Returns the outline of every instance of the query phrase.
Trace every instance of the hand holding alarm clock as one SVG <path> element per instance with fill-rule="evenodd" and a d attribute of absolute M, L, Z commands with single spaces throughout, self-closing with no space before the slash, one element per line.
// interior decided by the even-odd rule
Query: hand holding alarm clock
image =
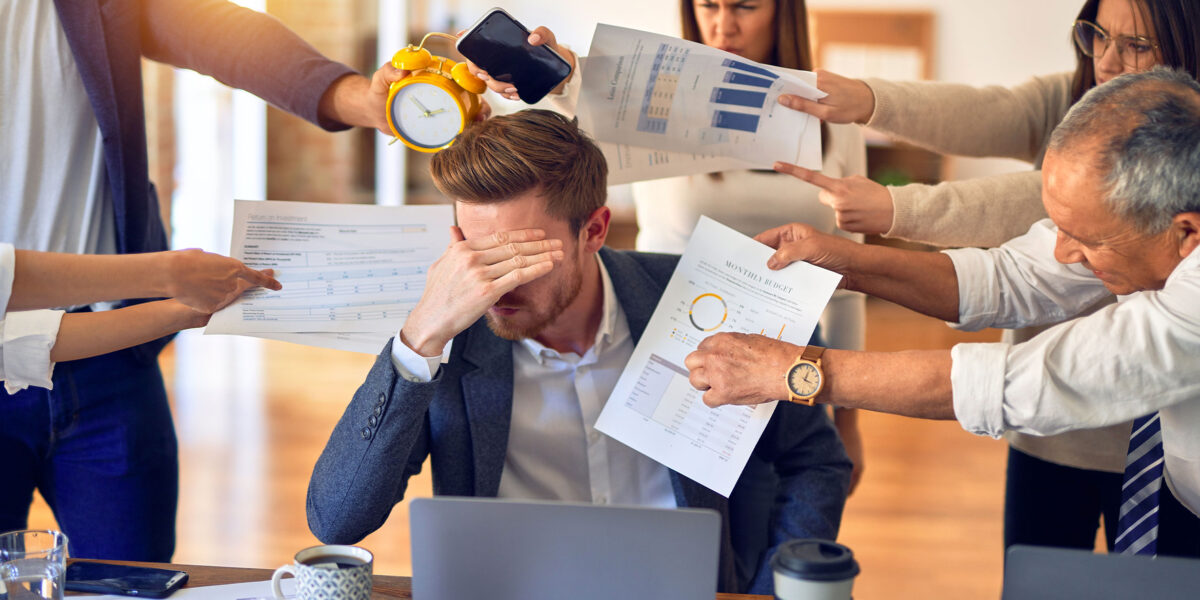
<path fill-rule="evenodd" d="M 478 115 L 483 104 L 479 95 L 485 91 L 487 85 L 468 70 L 466 63 L 457 63 L 451 59 L 432 55 L 423 45 L 432 36 L 458 40 L 449 34 L 431 32 L 424 37 L 417 47 L 410 45 L 395 54 L 391 65 L 410 74 L 391 84 L 386 104 L 388 125 L 393 135 L 409 147 L 420 152 L 434 153 L 451 145 L 467 124 Z"/>

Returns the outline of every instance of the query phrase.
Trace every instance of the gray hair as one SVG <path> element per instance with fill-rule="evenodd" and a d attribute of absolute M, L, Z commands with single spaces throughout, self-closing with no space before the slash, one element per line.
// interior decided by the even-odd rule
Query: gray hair
<path fill-rule="evenodd" d="M 1186 72 L 1159 66 L 1141 73 L 1124 75 L 1089 91 L 1075 104 L 1052 134 L 1048 151 L 1060 151 L 1084 142 L 1099 143 L 1094 166 L 1100 173 L 1106 173 L 1104 181 L 1105 202 L 1118 216 L 1129 221 L 1141 234 L 1152 235 L 1166 231 L 1177 214 L 1200 211 L 1200 85 Z"/>

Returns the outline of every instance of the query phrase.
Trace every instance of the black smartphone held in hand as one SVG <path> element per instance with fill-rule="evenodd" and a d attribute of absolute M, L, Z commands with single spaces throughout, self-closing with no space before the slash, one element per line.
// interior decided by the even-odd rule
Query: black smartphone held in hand
<path fill-rule="evenodd" d="M 571 69 L 569 62 L 548 46 L 532 46 L 526 41 L 531 32 L 501 8 L 493 8 L 475 23 L 457 42 L 457 50 L 465 57 L 488 72 L 493 79 L 514 84 L 521 100 L 529 104 L 535 104 L 570 75 Z"/>
<path fill-rule="evenodd" d="M 165 598 L 185 584 L 189 575 L 181 571 L 93 562 L 76 561 L 67 566 L 65 577 L 65 589 L 71 591 L 124 595 L 154 598 Z"/>

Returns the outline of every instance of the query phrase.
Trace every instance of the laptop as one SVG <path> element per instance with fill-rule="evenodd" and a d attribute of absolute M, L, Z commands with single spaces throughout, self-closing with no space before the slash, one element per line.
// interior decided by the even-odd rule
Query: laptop
<path fill-rule="evenodd" d="M 1172 557 L 1153 557 L 1113 554 L 1097 554 L 1084 550 L 1015 545 L 1008 550 L 1005 566 L 1002 600 L 1122 600 L 1140 598 L 1163 600 L 1200 598 L 1200 560 Z"/>
<path fill-rule="evenodd" d="M 650 508 L 569 503 L 438 497 L 413 499 L 410 506 L 413 600 L 562 600 L 611 600 L 615 598 L 669 600 L 691 600 L 714 597 L 716 592 L 721 523 L 719 514 L 712 510 Z"/>

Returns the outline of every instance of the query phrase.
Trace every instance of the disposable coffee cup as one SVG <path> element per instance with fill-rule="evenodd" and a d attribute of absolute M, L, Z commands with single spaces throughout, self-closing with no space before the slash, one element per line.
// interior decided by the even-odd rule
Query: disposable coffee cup
<path fill-rule="evenodd" d="M 850 600 L 854 579 L 860 570 L 851 550 L 845 546 L 832 541 L 817 539 L 794 539 L 781 544 L 771 561 L 776 600 Z"/>

